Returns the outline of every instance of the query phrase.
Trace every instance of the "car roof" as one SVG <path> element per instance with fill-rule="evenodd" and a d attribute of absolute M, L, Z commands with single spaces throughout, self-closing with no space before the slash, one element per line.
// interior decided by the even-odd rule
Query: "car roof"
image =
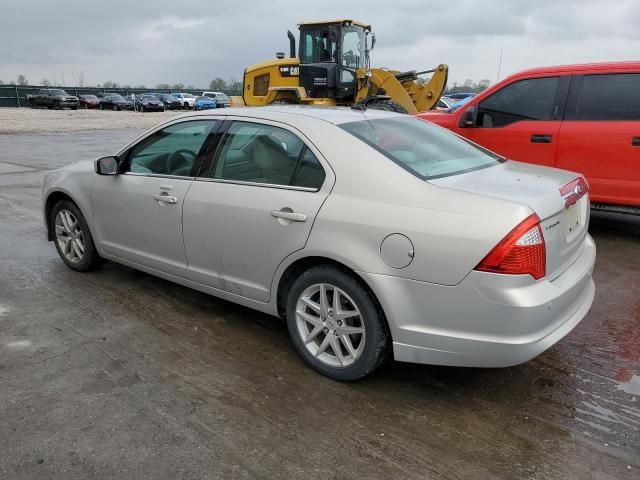
<path fill-rule="evenodd" d="M 613 70 L 627 70 L 640 71 L 640 62 L 636 61 L 625 61 L 621 62 L 605 62 L 595 63 L 575 64 L 551 66 L 539 67 L 529 69 L 515 73 L 514 76 L 523 76 L 549 74 L 569 74 L 573 72 L 596 71 L 607 72 Z"/>
<path fill-rule="evenodd" d="M 369 120 L 384 118 L 405 117 L 405 114 L 373 109 L 362 110 L 345 107 L 313 106 L 295 105 L 271 105 L 262 107 L 236 107 L 226 108 L 220 111 L 210 112 L 200 112 L 194 113 L 188 116 L 199 115 L 210 115 L 258 117 L 266 119 L 272 118 L 286 121 L 287 120 L 295 121 L 295 118 L 300 116 L 319 120 L 338 125 L 354 121 Z"/>

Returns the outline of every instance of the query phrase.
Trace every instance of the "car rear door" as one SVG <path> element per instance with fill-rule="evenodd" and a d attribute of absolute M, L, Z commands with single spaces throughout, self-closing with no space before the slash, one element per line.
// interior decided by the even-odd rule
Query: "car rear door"
<path fill-rule="evenodd" d="M 143 139 L 122 155 L 122 164 L 118 175 L 96 177 L 92 192 L 92 209 L 98 247 L 107 254 L 184 278 L 187 264 L 182 235 L 182 215 L 184 200 L 205 155 L 211 131 L 217 128 L 218 120 L 191 120 L 178 122 L 160 129 Z"/>
<path fill-rule="evenodd" d="M 590 184 L 592 201 L 612 204 L 640 206 L 640 72 L 620 72 L 618 73 L 599 73 L 575 75 L 572 80 L 564 121 L 561 128 L 557 154 L 557 167 L 584 173 Z"/>
<path fill-rule="evenodd" d="M 305 246 L 315 218 L 334 182 L 333 173 L 319 152 L 299 131 L 285 124 L 263 120 L 237 118 L 228 120 L 226 130 L 219 142 L 216 155 L 207 171 L 195 180 L 185 199 L 183 224 L 184 240 L 188 261 L 188 278 L 196 282 L 261 302 L 267 302 L 270 298 L 271 283 L 278 265 L 289 255 Z"/>
<path fill-rule="evenodd" d="M 545 77 L 518 79 L 504 86 L 489 96 L 476 100 L 471 100 L 464 110 L 475 107 L 476 111 L 474 126 L 458 125 L 455 131 L 484 147 L 510 159 L 531 163 L 550 166 L 554 165 L 562 112 L 570 77 L 550 76 Z"/>

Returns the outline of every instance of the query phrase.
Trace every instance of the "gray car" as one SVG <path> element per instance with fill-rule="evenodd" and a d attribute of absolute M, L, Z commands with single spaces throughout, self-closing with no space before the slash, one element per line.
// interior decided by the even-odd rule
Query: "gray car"
<path fill-rule="evenodd" d="M 525 362 L 544 351 L 571 331 L 587 313 L 594 297 L 595 244 L 587 232 L 589 216 L 588 186 L 580 174 L 508 161 L 437 126 L 414 117 L 382 111 L 291 106 L 212 110 L 180 117 L 152 129 L 111 157 L 79 162 L 47 175 L 43 188 L 43 209 L 47 238 L 54 243 L 63 261 L 74 270 L 87 271 L 108 259 L 284 319 L 297 351 L 313 369 L 337 380 L 355 380 L 371 372 L 390 356 L 399 361 L 458 366 L 503 367 Z"/>

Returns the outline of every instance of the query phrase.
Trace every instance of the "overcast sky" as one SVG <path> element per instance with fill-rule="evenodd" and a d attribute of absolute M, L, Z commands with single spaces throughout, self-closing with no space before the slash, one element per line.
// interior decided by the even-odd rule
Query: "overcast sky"
<path fill-rule="evenodd" d="M 371 23 L 377 36 L 377 43 L 372 55 L 372 66 L 385 66 L 400 70 L 426 69 L 446 62 L 450 68 L 449 85 L 467 79 L 496 81 L 501 48 L 503 52 L 501 77 L 522 69 L 535 66 L 610 60 L 638 60 L 640 56 L 640 0 L 410 0 L 353 2 L 328 0 L 309 2 L 294 0 L 249 1 L 173 0 L 92 2 L 88 0 L 26 0 L 5 2 L 0 13 L 0 79 L 6 83 L 24 73 L 31 84 L 39 84 L 43 78 L 73 86 L 73 72 L 83 72 L 86 84 L 100 84 L 109 79 L 121 84 L 154 86 L 159 83 L 181 83 L 205 87 L 213 77 L 241 77 L 244 66 L 273 58 L 276 51 L 288 51 L 287 28 L 297 34 L 297 21 L 343 17 Z"/>

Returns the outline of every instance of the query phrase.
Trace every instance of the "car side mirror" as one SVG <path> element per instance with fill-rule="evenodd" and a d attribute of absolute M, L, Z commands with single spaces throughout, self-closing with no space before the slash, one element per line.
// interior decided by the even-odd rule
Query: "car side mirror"
<path fill-rule="evenodd" d="M 117 175 L 120 161 L 117 156 L 106 156 L 97 159 L 95 163 L 95 170 L 98 175 Z"/>
<path fill-rule="evenodd" d="M 461 116 L 459 124 L 459 128 L 469 128 L 475 126 L 476 116 L 476 106 L 471 106 L 465 110 Z"/>

